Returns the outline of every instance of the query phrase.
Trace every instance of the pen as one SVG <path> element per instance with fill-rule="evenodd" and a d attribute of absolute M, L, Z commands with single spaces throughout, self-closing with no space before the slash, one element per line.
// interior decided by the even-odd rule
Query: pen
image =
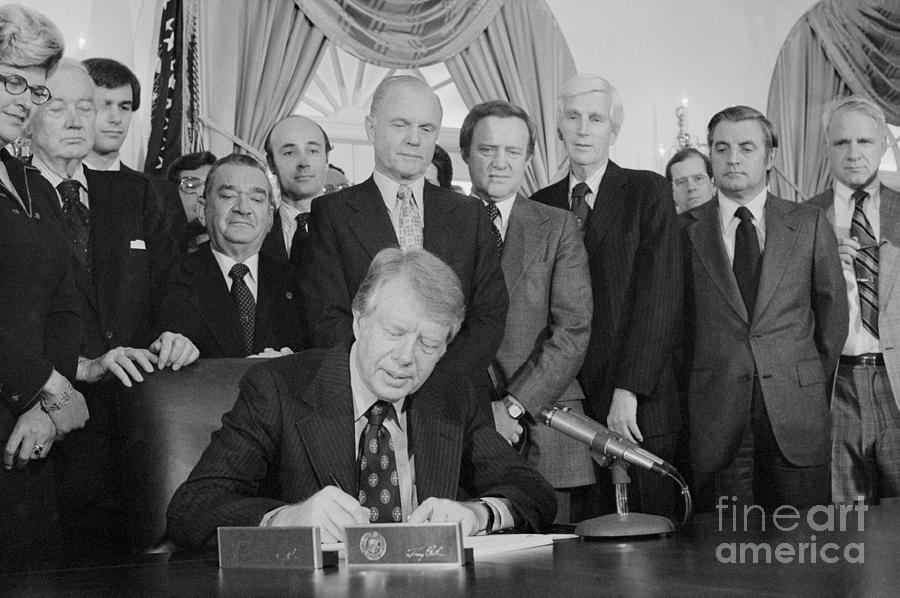
<path fill-rule="evenodd" d="M 866 245 L 862 245 L 858 248 L 858 252 L 859 251 L 870 249 L 877 248 L 887 243 L 885 242 L 887 241 L 882 241 L 878 242 Z"/>
<path fill-rule="evenodd" d="M 333 473 L 329 473 L 329 479 L 332 485 L 336 486 L 336 487 L 342 491 L 346 492 L 341 484 Z"/>

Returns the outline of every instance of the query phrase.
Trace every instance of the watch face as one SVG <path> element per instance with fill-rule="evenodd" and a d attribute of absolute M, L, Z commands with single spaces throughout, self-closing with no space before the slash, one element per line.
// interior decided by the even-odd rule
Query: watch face
<path fill-rule="evenodd" d="M 515 419 L 520 418 L 524 414 L 524 410 L 517 404 L 513 403 L 509 403 L 507 406 L 507 410 L 510 416 Z"/>

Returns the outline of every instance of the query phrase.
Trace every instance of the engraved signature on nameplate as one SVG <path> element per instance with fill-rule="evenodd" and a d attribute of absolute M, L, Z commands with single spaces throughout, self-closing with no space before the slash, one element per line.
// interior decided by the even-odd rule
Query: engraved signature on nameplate
<path fill-rule="evenodd" d="M 298 552 L 298 548 L 294 547 L 285 554 L 277 553 L 275 555 L 276 560 L 283 561 L 292 560 L 296 560 L 301 558 Z"/>
<path fill-rule="evenodd" d="M 441 558 L 446 556 L 446 547 L 443 545 L 434 545 L 407 548 L 404 555 L 408 559 L 420 562 L 426 559 L 437 558 Z"/>

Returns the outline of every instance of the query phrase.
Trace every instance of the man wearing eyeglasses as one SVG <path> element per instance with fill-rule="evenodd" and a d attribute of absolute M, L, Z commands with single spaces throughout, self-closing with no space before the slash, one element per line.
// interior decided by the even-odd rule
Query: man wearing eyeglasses
<path fill-rule="evenodd" d="M 666 167 L 666 178 L 672 185 L 673 196 L 676 206 L 676 212 L 681 213 L 703 204 L 710 200 L 715 192 L 714 182 L 711 163 L 708 157 L 697 149 L 688 147 L 678 151 L 669 161 Z"/>
<path fill-rule="evenodd" d="M 325 131 L 315 122 L 305 117 L 292 115 L 278 122 L 268 134 L 265 144 L 265 151 L 269 167 L 276 174 L 281 194 L 281 202 L 271 232 L 267 235 L 261 252 L 278 261 L 289 262 L 299 268 L 304 244 L 308 236 L 308 221 L 312 200 L 323 193 L 328 165 L 328 156 L 332 147 Z"/>
<path fill-rule="evenodd" d="M 166 179 L 177 186 L 183 210 L 187 220 L 187 229 L 188 240 L 187 253 L 194 253 L 201 245 L 209 240 L 206 229 L 199 219 L 199 197 L 203 194 L 205 181 L 210 168 L 217 160 L 216 156 L 210 152 L 205 151 L 182 155 L 171 163 L 166 173 Z"/>
<path fill-rule="evenodd" d="M 863 501 L 876 505 L 882 498 L 900 496 L 900 393 L 892 389 L 900 389 L 900 291 L 895 288 L 900 277 L 900 194 L 881 183 L 878 174 L 879 165 L 887 147 L 885 116 L 880 107 L 866 98 L 851 96 L 835 102 L 824 111 L 823 119 L 829 163 L 834 180 L 831 188 L 812 199 L 811 203 L 824 208 L 838 238 L 849 307 L 850 327 L 841 354 L 831 406 L 833 429 L 832 460 L 832 499 L 837 502 Z"/>
<path fill-rule="evenodd" d="M 168 235 L 177 240 L 179 248 L 183 253 L 187 248 L 187 222 L 179 206 L 177 189 L 166 181 L 156 176 L 144 175 L 121 162 L 120 151 L 128 134 L 133 113 L 140 107 L 141 86 L 135 74 L 126 66 L 114 60 L 106 58 L 91 58 L 82 61 L 95 86 L 95 102 L 97 117 L 95 121 L 94 140 L 90 153 L 84 159 L 84 165 L 93 170 L 108 171 L 122 171 L 136 173 L 147 177 L 155 196 L 157 205 L 166 227 Z"/>

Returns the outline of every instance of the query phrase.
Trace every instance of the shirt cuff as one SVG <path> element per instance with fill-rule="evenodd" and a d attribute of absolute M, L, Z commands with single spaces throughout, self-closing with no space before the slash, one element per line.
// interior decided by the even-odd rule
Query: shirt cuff
<path fill-rule="evenodd" d="M 273 518 L 281 511 L 290 505 L 284 505 L 266 513 L 261 520 L 258 527 L 270 527 Z"/>
<path fill-rule="evenodd" d="M 511 529 L 516 525 L 509 505 L 507 500 L 499 497 L 481 497 L 480 499 L 490 508 L 494 510 L 494 520 L 492 528 L 484 533 L 490 533 L 505 529 Z"/>

